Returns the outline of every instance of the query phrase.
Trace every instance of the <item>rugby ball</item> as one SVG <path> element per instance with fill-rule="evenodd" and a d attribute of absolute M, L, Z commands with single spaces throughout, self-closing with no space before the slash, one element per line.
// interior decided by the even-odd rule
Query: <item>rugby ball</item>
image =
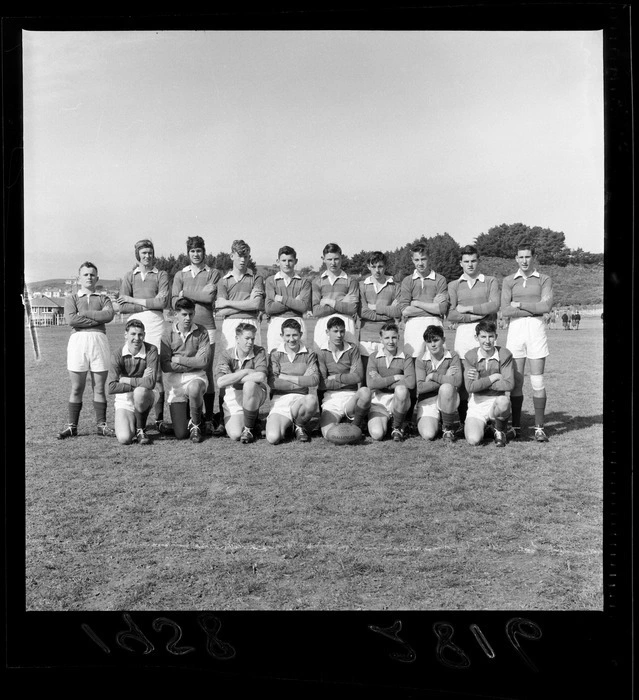
<path fill-rule="evenodd" d="M 338 423 L 329 429 L 326 434 L 326 439 L 332 443 L 338 445 L 352 444 L 361 440 L 363 436 L 361 429 L 355 425 L 348 423 Z"/>

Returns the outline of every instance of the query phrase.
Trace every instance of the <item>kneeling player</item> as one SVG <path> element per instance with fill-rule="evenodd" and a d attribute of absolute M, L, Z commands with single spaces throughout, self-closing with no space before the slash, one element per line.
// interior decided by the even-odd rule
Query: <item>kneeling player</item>
<path fill-rule="evenodd" d="M 462 384 L 463 376 L 461 360 L 457 352 L 448 350 L 445 345 L 443 327 L 436 325 L 429 325 L 422 335 L 425 343 L 424 353 L 416 359 L 415 367 L 417 390 L 417 426 L 422 439 L 431 440 L 436 438 L 442 424 L 442 440 L 451 443 L 455 441 L 455 432 L 459 428 L 460 420 L 458 411 L 460 402 L 459 390 Z"/>
<path fill-rule="evenodd" d="M 374 354 L 369 356 L 367 368 L 367 385 L 371 392 L 371 405 L 368 418 L 368 434 L 375 440 L 382 440 L 386 435 L 389 421 L 392 416 L 392 439 L 398 443 L 404 440 L 404 422 L 410 407 L 410 393 L 415 387 L 415 371 L 412 357 L 399 352 L 399 329 L 395 323 L 385 323 L 379 332 L 382 348 Z"/>
<path fill-rule="evenodd" d="M 361 429 L 364 427 L 366 419 L 371 403 L 371 393 L 367 387 L 357 388 L 364 378 L 362 362 L 359 349 L 356 345 L 345 341 L 346 327 L 341 317 L 336 316 L 328 319 L 326 326 L 326 339 L 319 348 L 318 359 L 320 374 L 320 383 L 318 389 L 322 394 L 320 425 L 324 438 L 332 426 L 339 423 L 345 418 Z"/>
<path fill-rule="evenodd" d="M 318 411 L 318 403 L 316 395 L 309 392 L 309 387 L 317 386 L 319 382 L 319 373 L 316 354 L 301 344 L 302 331 L 300 323 L 295 318 L 286 318 L 281 325 L 281 344 L 271 351 L 268 375 L 268 382 L 272 392 L 272 405 L 266 423 L 266 438 L 269 443 L 276 444 L 285 438 L 286 433 L 293 425 L 296 439 L 301 442 L 308 442 L 310 438 L 306 429 L 308 423 Z"/>
<path fill-rule="evenodd" d="M 259 414 L 259 409 L 266 399 L 268 390 L 267 381 L 267 361 L 265 348 L 254 344 L 257 329 L 249 321 L 238 324 L 235 330 L 235 346 L 224 350 L 216 367 L 216 379 L 218 388 L 225 389 L 223 403 L 224 423 L 227 436 L 245 444 L 254 442 L 254 432 Z"/>
<path fill-rule="evenodd" d="M 479 346 L 468 351 L 464 359 L 464 382 L 469 395 L 468 411 L 464 427 L 466 440 L 472 445 L 477 445 L 482 442 L 487 424 L 494 423 L 494 443 L 501 448 L 506 445 L 506 433 L 508 421 L 511 415 L 510 399 L 504 393 L 513 390 L 515 383 L 513 356 L 508 349 L 495 345 L 497 337 L 496 324 L 488 321 L 481 321 L 476 327 L 476 333 Z"/>
<path fill-rule="evenodd" d="M 165 389 L 175 436 L 179 439 L 185 439 L 188 435 L 193 443 L 202 442 L 203 424 L 202 417 L 205 391 L 208 385 L 206 372 L 209 362 L 211 350 L 209 335 L 204 327 L 194 323 L 195 304 L 190 298 L 182 297 L 175 302 L 176 320 L 162 338 L 161 345 L 160 362 L 163 373 Z M 186 414 L 190 411 L 190 421 Z"/>
<path fill-rule="evenodd" d="M 145 445 L 152 443 L 145 431 L 148 415 L 157 397 L 158 391 L 154 390 L 159 369 L 159 361 L 157 349 L 154 345 L 144 342 L 145 330 L 143 323 L 137 319 L 131 319 L 125 326 L 125 346 L 112 352 L 108 381 L 108 392 L 115 395 L 114 405 L 115 411 L 115 434 L 120 444 L 129 444 L 135 440 L 138 444 Z"/>

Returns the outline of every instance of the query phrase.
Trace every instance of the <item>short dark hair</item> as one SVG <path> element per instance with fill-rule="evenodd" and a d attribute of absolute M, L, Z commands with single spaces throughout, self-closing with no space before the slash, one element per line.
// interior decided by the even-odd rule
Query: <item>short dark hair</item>
<path fill-rule="evenodd" d="M 392 322 L 387 322 L 382 325 L 379 332 L 381 337 L 384 332 L 389 331 L 393 331 L 399 334 L 399 329 L 396 323 Z"/>
<path fill-rule="evenodd" d="M 205 244 L 203 238 L 199 236 L 194 236 L 187 238 L 186 245 L 187 249 L 187 253 L 192 249 L 201 248 L 205 253 L 206 251 Z"/>
<path fill-rule="evenodd" d="M 190 299 L 186 297 L 180 297 L 175 303 L 175 310 L 178 311 L 183 309 L 192 311 L 195 310 L 195 303 Z"/>
<path fill-rule="evenodd" d="M 97 274 L 98 274 L 98 270 L 97 266 L 93 263 L 89 261 L 85 261 L 80 265 L 78 269 L 78 274 L 82 268 L 90 268 L 95 269 L 96 273 Z"/>
<path fill-rule="evenodd" d="M 429 255 L 427 247 L 424 243 L 418 243 L 411 247 L 411 255 L 418 253 L 424 254 L 427 256 Z"/>
<path fill-rule="evenodd" d="M 237 239 L 232 242 L 231 251 L 241 256 L 245 256 L 250 254 L 251 249 L 249 245 L 245 241 L 241 239 Z"/>
<path fill-rule="evenodd" d="M 345 323 L 343 319 L 338 316 L 333 316 L 328 319 L 326 327 L 328 331 L 329 330 L 334 327 L 340 327 L 345 328 Z"/>
<path fill-rule="evenodd" d="M 235 332 L 236 337 L 242 334 L 244 331 L 249 330 L 255 333 L 257 332 L 256 326 L 250 323 L 242 322 L 236 327 Z"/>
<path fill-rule="evenodd" d="M 329 253 L 335 253 L 341 255 L 343 254 L 341 248 L 338 244 L 334 243 L 328 243 L 323 250 L 323 256 Z"/>
<path fill-rule="evenodd" d="M 126 324 L 125 328 L 125 332 L 129 330 L 132 327 L 141 328 L 144 333 L 145 331 L 145 327 L 143 323 L 138 319 L 130 319 Z"/>
<path fill-rule="evenodd" d="M 373 265 L 380 262 L 386 266 L 387 262 L 386 256 L 383 252 L 379 251 L 372 251 L 368 256 L 366 260 L 366 265 Z"/>
<path fill-rule="evenodd" d="M 151 248 L 155 257 L 155 251 L 153 242 L 149 239 L 142 239 L 138 241 L 134 244 L 135 256 L 138 262 L 140 262 L 140 256 L 139 251 L 144 248 Z"/>
<path fill-rule="evenodd" d="M 479 259 L 479 254 L 478 250 L 475 246 L 471 245 L 467 245 L 460 249 L 460 260 L 465 255 L 476 255 Z"/>
<path fill-rule="evenodd" d="M 428 325 L 423 334 L 423 338 L 426 342 L 430 342 L 436 338 L 444 339 L 444 330 L 442 326 L 436 325 Z"/>
<path fill-rule="evenodd" d="M 477 336 L 481 332 L 485 332 L 495 334 L 497 334 L 497 327 L 494 321 L 482 320 L 475 327 L 475 333 Z"/>
<path fill-rule="evenodd" d="M 533 245 L 528 242 L 527 242 L 518 243 L 516 250 L 516 253 L 519 253 L 519 251 L 524 250 L 530 250 L 531 253 L 534 257 L 535 251 Z"/>
<path fill-rule="evenodd" d="M 300 323 L 294 318 L 288 318 L 284 320 L 281 326 L 281 335 L 286 328 L 290 328 L 297 331 L 301 334 L 302 330 Z"/>
<path fill-rule="evenodd" d="M 277 254 L 278 259 L 281 255 L 288 255 L 293 256 L 296 260 L 297 258 L 297 254 L 295 250 L 290 246 L 286 245 L 281 247 L 278 251 L 278 256 Z"/>

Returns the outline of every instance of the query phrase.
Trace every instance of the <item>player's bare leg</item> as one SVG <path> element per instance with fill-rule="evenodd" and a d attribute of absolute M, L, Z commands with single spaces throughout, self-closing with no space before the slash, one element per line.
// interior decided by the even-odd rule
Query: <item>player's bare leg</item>
<path fill-rule="evenodd" d="M 512 426 L 511 437 L 516 438 L 520 437 L 521 425 L 521 414 L 523 402 L 523 389 L 525 368 L 526 358 L 514 358 L 514 376 L 515 384 L 513 389 L 510 394 L 511 407 L 512 413 Z"/>

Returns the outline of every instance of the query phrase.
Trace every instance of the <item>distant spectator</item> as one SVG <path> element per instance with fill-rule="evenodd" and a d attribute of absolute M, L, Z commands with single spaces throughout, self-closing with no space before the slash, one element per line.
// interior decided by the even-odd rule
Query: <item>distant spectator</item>
<path fill-rule="evenodd" d="M 564 330 L 570 330 L 569 323 L 570 318 L 566 310 L 562 315 L 562 319 L 563 327 Z"/>

